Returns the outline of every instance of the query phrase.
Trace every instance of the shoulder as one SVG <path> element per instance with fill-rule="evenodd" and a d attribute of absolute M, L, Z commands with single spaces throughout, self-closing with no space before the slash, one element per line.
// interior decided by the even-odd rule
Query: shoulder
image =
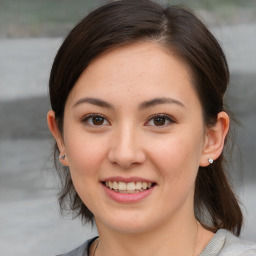
<path fill-rule="evenodd" d="M 88 240 L 80 246 L 77 248 L 67 253 L 58 255 L 56 256 L 88 256 L 88 254 L 89 248 L 92 243 L 97 237 L 93 238 Z"/>
<path fill-rule="evenodd" d="M 232 234 L 228 231 L 224 229 L 220 229 L 214 236 L 200 255 L 201 256 L 252 256 L 256 256 L 256 244 L 252 242 L 242 240 Z"/>
<path fill-rule="evenodd" d="M 256 244 L 252 242 L 247 241 L 240 239 L 232 234 L 230 232 L 226 231 L 226 240 L 222 250 L 221 251 L 220 256 L 244 256 L 256 256 Z"/>

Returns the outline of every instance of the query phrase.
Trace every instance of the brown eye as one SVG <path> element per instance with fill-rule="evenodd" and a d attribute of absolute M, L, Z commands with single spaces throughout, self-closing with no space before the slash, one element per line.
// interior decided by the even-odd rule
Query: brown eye
<path fill-rule="evenodd" d="M 166 122 L 166 118 L 164 117 L 157 117 L 153 119 L 154 125 L 158 126 L 162 126 L 165 125 Z"/>
<path fill-rule="evenodd" d="M 104 118 L 100 116 L 96 116 L 92 118 L 92 123 L 95 125 L 102 125 L 104 122 Z"/>
<path fill-rule="evenodd" d="M 108 125 L 110 124 L 106 118 L 100 115 L 94 114 L 91 114 L 87 115 L 84 119 L 83 117 L 82 121 L 85 125 L 92 126 L 103 126 Z"/>
<path fill-rule="evenodd" d="M 148 120 L 145 125 L 147 126 L 158 127 L 165 127 L 171 124 L 175 123 L 175 122 L 170 116 L 163 114 L 159 114 L 155 115 Z"/>

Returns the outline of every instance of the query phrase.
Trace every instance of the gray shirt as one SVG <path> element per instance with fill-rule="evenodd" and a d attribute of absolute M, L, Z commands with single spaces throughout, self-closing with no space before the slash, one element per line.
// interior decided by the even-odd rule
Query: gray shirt
<path fill-rule="evenodd" d="M 210 241 L 203 251 L 199 256 L 252 256 L 256 256 L 256 244 L 254 243 L 242 240 L 236 237 L 225 229 L 219 229 Z M 94 238 L 87 241 L 82 245 L 76 249 L 66 254 L 58 255 L 61 256 L 89 256 L 89 248 L 92 243 L 96 238 Z"/>

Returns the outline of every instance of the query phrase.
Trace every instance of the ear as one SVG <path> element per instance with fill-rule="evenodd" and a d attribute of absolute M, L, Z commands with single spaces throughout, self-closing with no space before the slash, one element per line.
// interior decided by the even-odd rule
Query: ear
<path fill-rule="evenodd" d="M 205 137 L 205 141 L 203 150 L 202 155 L 200 161 L 200 166 L 204 167 L 209 165 L 209 159 L 211 159 L 216 160 L 221 154 L 223 150 L 225 139 L 228 133 L 230 120 L 229 119 L 229 115 L 228 117 L 227 113 L 223 111 L 219 113 L 217 117 L 217 121 L 215 125 L 207 129 Z"/>
<path fill-rule="evenodd" d="M 48 112 L 47 117 L 47 121 L 49 129 L 55 139 L 57 143 L 58 148 L 60 152 L 60 157 L 66 155 L 65 156 L 64 159 L 62 159 L 60 158 L 60 161 L 63 165 L 68 166 L 68 160 L 66 154 L 65 145 L 58 127 L 55 117 L 55 112 L 51 110 L 51 111 Z"/>

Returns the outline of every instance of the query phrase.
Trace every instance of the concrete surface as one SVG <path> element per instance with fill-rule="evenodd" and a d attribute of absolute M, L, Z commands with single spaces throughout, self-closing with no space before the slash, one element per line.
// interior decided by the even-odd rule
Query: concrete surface
<path fill-rule="evenodd" d="M 8 256 L 18 255 L 22 256 L 39 255 L 37 256 L 54 255 L 67 251 L 82 243 L 86 239 L 95 235 L 96 231 L 88 226 L 82 228 L 78 220 L 73 221 L 69 218 L 61 218 L 59 214 L 56 196 L 57 190 L 57 181 L 52 167 L 51 150 L 52 141 L 46 125 L 46 113 L 49 108 L 47 96 L 47 83 L 51 64 L 57 49 L 62 39 L 44 39 L 0 40 L 0 241 L 1 255 Z M 232 80 L 228 94 L 227 101 L 237 116 L 242 125 L 237 128 L 239 152 L 237 147 L 233 158 L 234 163 L 229 173 L 236 184 L 236 188 L 245 207 L 246 223 L 241 237 L 256 242 L 256 227 L 255 223 L 256 215 L 256 184 L 255 160 L 256 154 L 256 111 L 256 53 L 255 49 L 256 41 L 256 24 L 231 27 L 217 28 L 213 31 L 220 39 L 229 60 L 232 74 Z"/>

